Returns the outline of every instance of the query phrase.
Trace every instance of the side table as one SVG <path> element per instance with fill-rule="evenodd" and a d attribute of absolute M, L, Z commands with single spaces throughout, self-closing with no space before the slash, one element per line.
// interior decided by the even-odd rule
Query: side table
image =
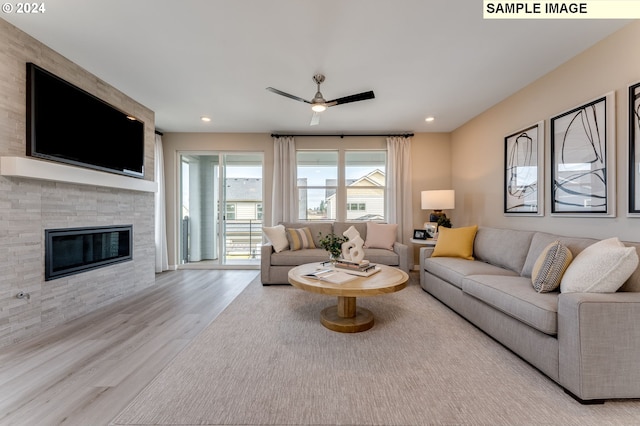
<path fill-rule="evenodd" d="M 422 240 L 416 240 L 412 239 L 411 242 L 421 245 L 419 252 L 419 257 L 420 279 L 421 285 L 424 281 L 425 272 L 424 263 L 425 259 L 431 257 L 435 247 L 437 240 L 432 239 Z"/>

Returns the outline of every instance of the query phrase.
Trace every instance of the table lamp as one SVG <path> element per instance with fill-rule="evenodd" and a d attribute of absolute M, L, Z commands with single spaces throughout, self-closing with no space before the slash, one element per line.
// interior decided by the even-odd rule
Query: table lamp
<path fill-rule="evenodd" d="M 455 208 L 455 190 L 430 190 L 421 192 L 421 208 L 424 210 L 432 210 L 429 217 L 429 222 L 437 222 L 440 217 L 446 217 L 446 214 L 442 212 L 442 210 Z"/>

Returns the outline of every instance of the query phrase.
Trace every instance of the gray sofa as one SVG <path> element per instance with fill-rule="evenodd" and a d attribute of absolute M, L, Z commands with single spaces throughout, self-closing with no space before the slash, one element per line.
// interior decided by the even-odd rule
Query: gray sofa
<path fill-rule="evenodd" d="M 531 283 L 531 274 L 537 258 L 547 245 L 557 239 L 569 248 L 574 257 L 597 239 L 564 237 L 547 233 L 480 227 L 474 241 L 474 261 L 450 257 L 430 257 L 430 250 L 422 248 L 420 255 L 420 281 L 422 288 L 551 378 L 582 403 L 597 403 L 607 399 L 640 398 L 640 269 L 639 267 L 616 293 L 536 293 Z M 624 243 L 640 251 L 640 243 Z"/>
<path fill-rule="evenodd" d="M 286 250 L 276 253 L 269 242 L 261 246 L 261 280 L 263 285 L 278 284 L 288 284 L 288 271 L 296 266 L 307 263 L 328 261 L 328 253 L 322 248 L 295 250 L 296 251 Z M 337 235 L 342 235 L 352 224 L 358 231 L 362 239 L 366 241 L 367 222 L 297 222 L 293 223 L 281 223 L 287 228 L 296 228 L 309 227 L 316 247 L 320 247 L 319 242 L 320 234 L 325 235 L 333 232 Z M 397 242 L 393 245 L 393 251 L 379 248 L 365 248 L 365 259 L 375 263 L 398 267 L 406 272 L 409 272 L 409 250 L 407 245 Z"/>

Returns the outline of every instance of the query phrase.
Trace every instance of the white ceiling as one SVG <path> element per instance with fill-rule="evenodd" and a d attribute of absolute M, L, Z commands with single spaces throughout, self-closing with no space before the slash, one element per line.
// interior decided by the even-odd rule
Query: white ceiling
<path fill-rule="evenodd" d="M 39 15 L 1 14 L 6 20 L 156 112 L 156 128 L 168 132 L 276 132 L 321 133 L 430 132 L 451 131 L 631 21 L 614 20 L 482 20 L 482 0 L 233 0 L 93 0 L 57 0 L 45 3 L 46 11 Z M 331 107 L 322 113 L 319 126 L 310 127 L 310 106 L 264 90 L 268 85 L 310 101 L 317 90 L 311 76 L 321 71 L 327 77 L 320 90 L 328 100 L 370 90 L 375 91 L 375 99 Z M 207 125 L 199 120 L 203 114 L 213 118 Z M 433 124 L 423 121 L 428 114 L 437 117 Z"/>

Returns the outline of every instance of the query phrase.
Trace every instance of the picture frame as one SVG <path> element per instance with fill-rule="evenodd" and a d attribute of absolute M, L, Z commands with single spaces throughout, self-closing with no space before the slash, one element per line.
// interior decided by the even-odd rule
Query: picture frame
<path fill-rule="evenodd" d="M 615 184 L 616 180 L 615 169 L 615 93 L 611 92 L 605 95 L 550 118 L 551 182 L 551 215 L 576 216 L 576 217 L 593 216 L 615 217 Z"/>
<path fill-rule="evenodd" d="M 629 86 L 628 93 L 628 168 L 628 210 L 627 215 L 631 217 L 640 217 L 640 81 L 636 84 Z"/>
<path fill-rule="evenodd" d="M 526 216 L 544 216 L 544 121 L 540 121 L 532 125 L 506 136 L 504 140 L 504 213 L 507 217 L 511 215 Z"/>
<path fill-rule="evenodd" d="M 422 240 L 426 240 L 428 236 L 427 235 L 427 231 L 424 229 L 414 229 L 413 234 L 413 239 Z"/>

